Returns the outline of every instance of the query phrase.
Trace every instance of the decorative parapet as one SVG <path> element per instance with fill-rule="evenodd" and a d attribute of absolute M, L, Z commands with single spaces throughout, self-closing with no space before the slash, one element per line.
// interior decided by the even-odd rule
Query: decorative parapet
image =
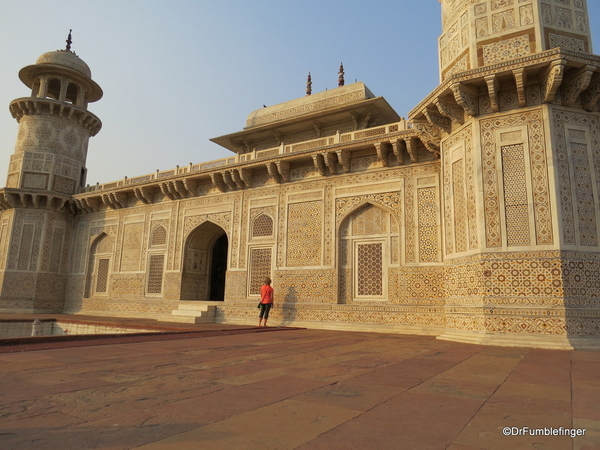
<path fill-rule="evenodd" d="M 251 152 L 200 164 L 194 164 L 149 174 L 84 188 L 80 193 L 75 195 L 74 208 L 83 213 L 98 212 L 100 208 L 119 209 L 135 204 L 135 200 L 145 204 L 152 204 L 157 197 L 175 201 L 200 195 L 199 185 L 211 185 L 221 192 L 228 192 L 252 188 L 253 172 L 267 172 L 275 183 L 286 183 L 291 181 L 291 169 L 295 163 L 305 164 L 310 159 L 320 176 L 329 176 L 351 172 L 352 151 L 372 148 L 383 167 L 388 166 L 393 157 L 399 164 L 405 164 L 405 153 L 410 157 L 410 162 L 418 162 L 419 146 L 427 148 L 431 152 L 439 154 L 439 134 L 434 126 L 427 124 L 408 124 L 403 119 L 401 122 L 371 128 L 288 145 L 282 142 L 279 147 Z"/>

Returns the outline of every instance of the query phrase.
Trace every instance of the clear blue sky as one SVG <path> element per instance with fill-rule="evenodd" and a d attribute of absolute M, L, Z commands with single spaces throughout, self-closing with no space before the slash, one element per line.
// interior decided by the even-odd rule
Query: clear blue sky
<path fill-rule="evenodd" d="M 232 153 L 210 142 L 209 138 L 242 130 L 247 114 L 265 104 L 271 105 L 304 96 L 307 72 L 311 71 L 314 93 L 336 87 L 339 63 L 343 61 L 346 71 L 346 82 L 363 81 L 377 95 L 384 96 L 400 115 L 404 116 L 438 84 L 437 39 L 441 30 L 440 5 L 437 0 L 305 1 L 277 0 L 106 0 L 100 1 L 30 0 L 26 2 L 0 0 L 0 186 L 4 186 L 9 159 L 14 149 L 17 127 L 7 108 L 12 99 L 29 95 L 29 90 L 17 79 L 20 68 L 33 63 L 41 53 L 63 48 L 69 28 L 73 29 L 73 50 L 91 67 L 93 79 L 104 89 L 104 98 L 88 107 L 103 121 L 103 129 L 90 142 L 87 164 L 89 184 L 111 181 L 184 165 L 226 157 Z M 600 52 L 600 0 L 588 0 L 595 52 Z"/>

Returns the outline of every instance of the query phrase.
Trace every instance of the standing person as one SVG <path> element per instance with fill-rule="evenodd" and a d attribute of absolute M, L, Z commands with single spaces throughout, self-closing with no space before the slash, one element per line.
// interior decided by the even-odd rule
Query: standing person
<path fill-rule="evenodd" d="M 268 276 L 264 282 L 264 284 L 261 288 L 261 294 L 260 311 L 258 327 L 260 327 L 264 316 L 264 327 L 267 327 L 267 322 L 270 310 L 273 304 L 273 294 L 274 290 L 271 286 L 271 280 Z"/>

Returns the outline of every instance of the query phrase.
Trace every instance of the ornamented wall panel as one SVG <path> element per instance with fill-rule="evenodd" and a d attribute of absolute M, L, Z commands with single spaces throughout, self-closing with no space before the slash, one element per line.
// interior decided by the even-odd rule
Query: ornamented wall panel
<path fill-rule="evenodd" d="M 261 248 L 250 248 L 249 253 L 249 259 L 250 265 L 248 286 L 249 290 L 248 295 L 260 295 L 260 290 L 266 277 L 272 277 L 272 248 L 268 247 Z"/>
<path fill-rule="evenodd" d="M 275 301 L 285 304 L 306 303 L 335 303 L 335 271 L 331 269 L 316 270 L 277 271 L 275 275 L 274 289 Z"/>
<path fill-rule="evenodd" d="M 64 258 L 63 243 L 64 243 L 65 229 L 66 223 L 63 222 L 62 224 L 56 222 L 55 224 L 52 236 L 51 250 L 49 264 L 49 272 L 60 272 L 61 264 Z"/>
<path fill-rule="evenodd" d="M 163 282 L 165 254 L 150 254 L 149 256 L 148 271 L 147 288 L 146 292 L 149 294 L 162 294 Z"/>
<path fill-rule="evenodd" d="M 442 143 L 442 149 L 444 156 L 444 172 L 443 176 L 444 190 L 445 250 L 447 255 L 460 251 L 478 248 L 478 239 L 477 202 L 475 183 L 476 176 L 474 160 L 472 126 L 467 126 L 450 137 Z M 461 244 L 457 243 L 460 238 Z"/>
<path fill-rule="evenodd" d="M 338 324 L 348 324 L 418 326 L 420 334 L 429 329 L 431 334 L 439 334 L 445 323 L 443 310 L 430 307 L 426 308 L 413 307 L 409 308 L 398 307 L 381 309 L 372 307 L 372 305 L 353 306 L 343 305 L 293 304 L 292 307 L 276 308 L 271 310 L 270 317 L 275 321 L 279 320 L 292 326 L 296 321 L 306 321 L 317 322 L 326 328 L 330 324 L 334 326 Z M 228 319 L 255 318 L 256 312 L 246 304 L 226 304 L 217 307 L 216 315 L 217 319 Z"/>
<path fill-rule="evenodd" d="M 247 296 L 247 292 L 246 285 L 247 275 L 246 271 L 235 271 L 229 270 L 226 274 L 226 278 L 225 301 L 235 301 L 245 299 Z"/>
<path fill-rule="evenodd" d="M 441 230 L 439 222 L 439 198 L 437 194 L 437 186 L 431 187 L 418 187 L 416 190 L 416 200 L 418 207 L 417 219 L 418 221 L 419 262 L 438 262 L 440 259 L 440 238 L 439 234 Z"/>
<path fill-rule="evenodd" d="M 286 248 L 287 254 L 286 261 L 286 265 L 290 267 L 295 266 L 320 266 L 322 262 L 323 205 L 323 201 L 312 201 L 314 202 L 293 203 L 288 205 L 287 226 L 287 237 Z"/>
<path fill-rule="evenodd" d="M 454 235 L 455 249 L 457 253 L 463 252 L 467 251 L 468 223 L 465 181 L 464 161 L 462 158 L 452 162 L 452 184 L 453 188 L 452 195 L 452 199 L 454 226 Z M 450 241 L 450 246 L 452 241 Z"/>
<path fill-rule="evenodd" d="M 6 259 L 8 247 L 11 239 L 10 232 L 10 220 L 13 216 L 3 212 L 0 218 L 0 270 L 4 270 L 6 267 Z"/>
<path fill-rule="evenodd" d="M 120 271 L 140 271 L 140 265 L 142 242 L 144 238 L 144 222 L 138 222 L 136 223 L 125 223 L 123 230 L 123 234 L 122 251 L 120 265 Z"/>
<path fill-rule="evenodd" d="M 530 222 L 526 168 L 526 164 L 523 144 L 501 145 L 501 151 L 505 215 L 506 237 L 508 246 L 526 246 L 530 245 Z"/>
<path fill-rule="evenodd" d="M 402 305 L 443 305 L 445 296 L 444 273 L 443 267 L 401 267 L 399 270 L 399 294 L 398 303 Z"/>
<path fill-rule="evenodd" d="M 484 209 L 485 214 L 486 246 L 490 248 L 506 245 L 553 245 L 554 239 L 550 201 L 548 171 L 548 161 L 545 142 L 542 111 L 537 110 L 490 119 L 481 120 Z M 535 230 L 523 230 L 525 217 L 529 222 L 529 228 L 534 226 Z M 529 205 L 525 213 L 525 192 L 528 204 L 533 203 L 533 210 Z M 533 231 L 535 241 L 526 241 Z M 512 217 L 518 213 L 523 220 L 517 220 Z M 505 234 L 510 232 L 510 238 Z"/>
<path fill-rule="evenodd" d="M 589 114 L 553 109 L 551 113 L 553 122 L 554 143 L 557 163 L 556 176 L 560 193 L 559 200 L 560 218 L 562 225 L 562 239 L 565 244 L 588 246 L 598 246 L 597 225 L 598 212 L 595 207 L 600 189 L 600 121 L 597 114 Z"/>
<path fill-rule="evenodd" d="M 111 285 L 110 290 L 111 298 L 119 298 L 138 299 L 143 297 L 144 290 L 145 274 L 112 274 L 110 281 Z"/>

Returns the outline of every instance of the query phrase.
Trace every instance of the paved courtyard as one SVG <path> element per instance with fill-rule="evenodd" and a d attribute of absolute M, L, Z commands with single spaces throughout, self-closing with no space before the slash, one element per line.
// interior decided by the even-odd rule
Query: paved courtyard
<path fill-rule="evenodd" d="M 478 346 L 436 340 L 432 337 L 295 329 L 262 329 L 213 325 L 196 327 L 196 333 L 131 339 L 125 338 L 0 348 L 0 449 L 58 449 L 220 449 L 440 449 L 463 450 L 486 449 L 600 449 L 600 352 L 576 352 Z M 583 436 L 504 436 L 503 429 L 520 433 L 523 427 L 545 430 L 586 429 Z"/>

